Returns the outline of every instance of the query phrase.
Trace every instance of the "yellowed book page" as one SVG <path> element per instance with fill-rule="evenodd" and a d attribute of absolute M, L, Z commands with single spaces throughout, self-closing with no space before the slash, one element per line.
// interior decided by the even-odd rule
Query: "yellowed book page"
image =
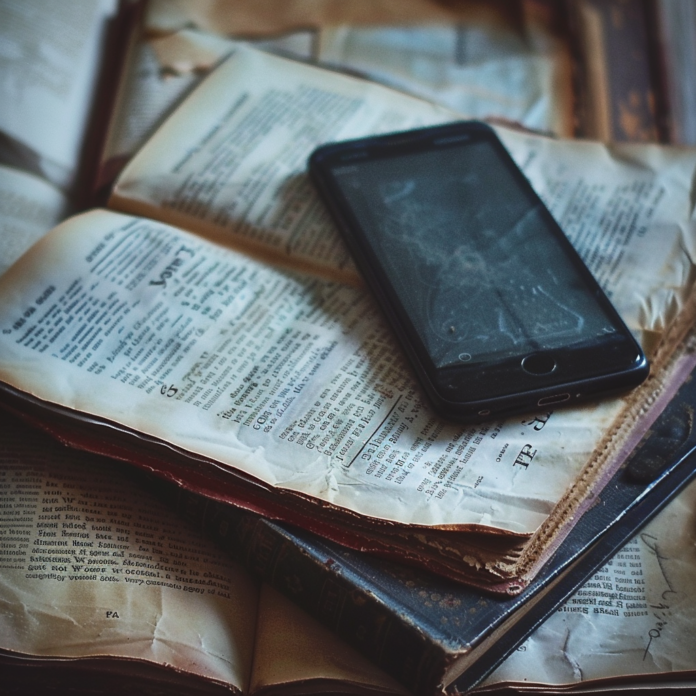
<path fill-rule="evenodd" d="M 616 402 L 583 410 L 586 418 L 571 429 L 577 437 L 559 447 L 557 431 L 537 422 L 502 424 L 463 427 L 446 424 L 429 410 L 369 295 L 351 287 L 284 272 L 160 223 L 102 211 L 80 215 L 55 230 L 0 279 L 0 380 L 54 403 L 103 417 L 224 463 L 274 486 L 304 493 L 365 515 L 411 524 L 484 524 L 526 534 L 541 523 L 588 456 L 591 447 Z M 558 443 L 550 460 L 531 467 L 517 456 L 528 443 Z M 571 423 L 574 419 L 563 414 L 554 420 Z M 489 465 L 499 457 L 505 466 Z"/>
<path fill-rule="evenodd" d="M 193 30 L 182 30 L 176 33 L 162 37 L 140 37 L 133 46 L 114 110 L 114 116 L 111 122 L 103 159 L 130 157 L 140 148 L 184 96 L 198 84 L 213 66 L 233 50 L 235 44 L 227 39 Z"/>
<path fill-rule="evenodd" d="M 328 64 L 353 69 L 368 77 L 450 108 L 470 118 L 502 118 L 519 123 L 530 129 L 568 135 L 566 112 L 569 105 L 564 93 L 556 89 L 557 56 L 553 53 L 535 51 L 518 24 L 430 24 L 413 26 L 343 26 L 323 29 L 320 33 L 318 59 Z"/>
<path fill-rule="evenodd" d="M 480 525 L 528 535 L 541 525 L 585 465 L 622 406 L 620 399 L 578 409 L 542 413 L 474 426 L 451 425 L 432 414 L 370 296 L 352 287 L 279 270 L 157 222 L 100 211 L 79 216 L 55 230 L 0 279 L 0 380 L 45 400 L 107 419 L 216 460 L 278 488 L 300 492 L 366 516 L 419 525 Z"/>
<path fill-rule="evenodd" d="M 534 633 L 484 684 L 490 686 L 504 682 L 553 685 L 592 685 L 593 680 L 630 676 L 639 681 L 642 675 L 696 672 L 696 655 L 693 641 L 696 622 L 696 588 L 693 580 L 696 564 L 696 485 L 692 484 Z"/>
<path fill-rule="evenodd" d="M 233 244 L 252 245 L 278 258 L 327 271 L 334 277 L 354 282 L 357 277 L 346 250 L 306 176 L 306 157 L 323 139 L 347 137 L 350 129 L 379 130 L 404 126 L 420 114 L 421 120 L 442 115 L 430 106 L 386 89 L 247 49 L 242 49 L 197 90 L 154 137 L 123 175 L 112 202 L 114 206 L 172 222 Z M 694 152 L 654 147 L 616 147 L 531 136 L 500 128 L 499 135 L 628 322 L 635 331 L 660 331 L 691 289 L 688 272 L 693 241 L 691 195 Z M 309 92 L 326 106 L 352 104 L 356 109 L 349 124 L 331 136 L 330 129 L 341 126 L 334 117 L 328 127 L 322 115 L 311 111 L 282 113 L 282 106 L 303 104 L 292 97 Z M 366 90 L 358 100 L 347 99 L 345 91 Z M 658 332 L 651 337 L 651 345 L 660 337 Z"/>
<path fill-rule="evenodd" d="M 294 604 L 270 586 L 264 585 L 261 590 L 250 692 L 296 684 L 302 684 L 302 693 L 329 694 L 338 683 L 344 691 L 351 687 L 360 693 L 373 694 L 397 694 L 401 696 L 408 696 L 409 692 Z"/>
<path fill-rule="evenodd" d="M 140 36 L 134 43 L 114 109 L 102 161 L 120 158 L 125 162 L 139 149 L 190 91 L 222 60 L 233 51 L 237 44 L 229 39 L 214 34 L 193 29 L 183 29 L 164 36 Z M 308 32 L 298 32 L 287 36 L 270 38 L 256 44 L 270 50 L 292 53 L 305 58 L 310 58 L 313 36 Z"/>
<path fill-rule="evenodd" d="M 65 217 L 68 209 L 68 203 L 64 194 L 48 182 L 36 176 L 11 168 L 0 165 L 0 275 L 26 251 L 35 242 Z"/>
<path fill-rule="evenodd" d="M 450 111 L 373 84 L 274 56 L 240 45 L 234 54 L 196 89 L 130 163 L 118 180 L 108 207 L 157 219 L 202 233 L 219 240 L 271 253 L 276 258 L 303 268 L 323 269 L 336 277 L 357 282 L 357 275 L 346 250 L 306 176 L 306 160 L 312 149 L 323 142 L 453 120 L 454 116 Z"/>
<path fill-rule="evenodd" d="M 248 576 L 211 543 L 188 530 L 171 511 L 128 479 L 121 467 L 72 452 L 5 415 L 0 421 L 0 648 L 13 654 L 44 658 L 79 658 L 106 656 L 141 660 L 217 681 L 244 692 L 248 687 L 252 658 L 258 591 Z"/>
<path fill-rule="evenodd" d="M 44 169 L 54 182 L 65 187 L 70 185 L 79 161 L 94 95 L 101 58 L 106 21 L 115 13 L 116 0 L 78 0 L 58 4 L 50 0 L 26 0 L 22 2 L 4 2 L 0 8 L 0 99 L 5 106 L 0 110 L 0 130 L 33 149 L 43 158 Z"/>

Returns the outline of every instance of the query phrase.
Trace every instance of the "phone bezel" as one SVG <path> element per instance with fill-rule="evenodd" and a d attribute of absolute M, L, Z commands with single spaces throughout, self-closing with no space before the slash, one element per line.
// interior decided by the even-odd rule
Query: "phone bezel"
<path fill-rule="evenodd" d="M 441 415 L 458 420 L 476 420 L 577 401 L 626 390 L 642 382 L 649 372 L 648 363 L 640 347 L 585 264 L 491 127 L 481 122 L 465 121 L 410 131 L 324 145 L 314 150 L 309 160 L 310 175 L 347 243 L 359 268 L 378 301 L 417 373 L 426 392 Z M 553 352 L 556 368 L 547 374 L 529 374 L 520 363 L 531 355 L 527 352 L 509 359 L 441 368 L 435 366 L 399 295 L 389 281 L 380 261 L 369 242 L 365 231 L 332 171 L 333 167 L 391 157 L 409 156 L 438 149 L 461 146 L 465 141 L 474 142 L 485 141 L 497 150 L 500 160 L 519 185 L 537 201 L 557 244 L 561 246 L 586 284 L 588 291 L 617 328 L 616 333 L 586 349 L 555 348 Z"/>

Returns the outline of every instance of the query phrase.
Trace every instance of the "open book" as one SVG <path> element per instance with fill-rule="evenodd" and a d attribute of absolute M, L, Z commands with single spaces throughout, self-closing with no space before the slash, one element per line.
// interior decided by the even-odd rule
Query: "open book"
<path fill-rule="evenodd" d="M 56 693 L 121 693 L 129 687 L 136 693 L 181 694 L 283 694 L 310 693 L 405 694 L 405 690 L 268 586 L 260 587 L 223 552 L 188 527 L 117 464 L 68 450 L 15 420 L 5 417 L 0 424 L 0 665 L 3 694 Z"/>
<path fill-rule="evenodd" d="M 207 538 L 189 527 L 143 485 L 143 479 L 125 466 L 66 448 L 10 416 L 0 420 L 0 664 L 4 694 L 119 693 L 130 687 L 135 693 L 186 694 L 340 694 L 405 696 L 409 692 L 267 585 L 260 586 Z M 685 686 L 693 683 L 696 665 L 691 639 L 696 607 L 693 509 L 696 487 L 692 485 L 536 632 L 477 691 L 495 694 L 509 685 L 538 693 L 571 686 L 578 690 L 644 684 Z M 433 610 L 453 619 L 459 614 L 453 595 L 432 595 Z M 392 567 L 392 582 L 408 587 L 410 572 Z M 414 680 L 407 686 L 425 696 L 434 691 L 416 690 Z"/>
<path fill-rule="evenodd" d="M 109 204 L 115 211 L 88 212 L 59 226 L 0 278 L 0 377 L 4 402 L 73 444 L 133 462 L 205 494 L 300 525 L 348 545 L 427 566 L 434 571 L 495 591 L 518 593 L 639 438 L 683 374 L 681 359 L 692 317 L 693 183 L 696 153 L 649 146 L 610 148 L 595 144 L 554 140 L 500 129 L 501 138 L 561 223 L 651 357 L 655 370 L 645 385 L 627 397 L 582 408 L 464 427 L 447 424 L 433 416 L 306 177 L 305 158 L 319 142 L 448 121 L 456 117 L 452 112 L 381 87 L 240 46 L 173 114 L 122 173 Z"/>

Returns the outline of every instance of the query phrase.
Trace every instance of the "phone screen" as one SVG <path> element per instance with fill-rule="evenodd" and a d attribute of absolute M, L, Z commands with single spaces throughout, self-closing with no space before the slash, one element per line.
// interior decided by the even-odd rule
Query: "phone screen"
<path fill-rule="evenodd" d="M 382 266 L 436 368 L 509 358 L 584 343 L 618 330 L 611 318 L 601 307 L 552 229 L 553 221 L 542 204 L 501 159 L 499 152 L 487 141 L 465 142 L 428 150 L 334 166 L 333 176 L 364 231 L 364 236 Z"/>
<path fill-rule="evenodd" d="M 637 385 L 648 375 L 648 365 L 642 351 L 562 231 L 491 128 L 478 122 L 465 122 L 322 146 L 310 157 L 310 172 L 361 268 L 434 404 L 445 415 L 464 419 L 583 399 Z"/>

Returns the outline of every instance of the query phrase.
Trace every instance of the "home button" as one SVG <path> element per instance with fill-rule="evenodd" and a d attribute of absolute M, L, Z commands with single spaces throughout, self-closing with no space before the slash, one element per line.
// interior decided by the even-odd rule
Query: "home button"
<path fill-rule="evenodd" d="M 541 353 L 537 353 L 525 357 L 522 361 L 521 365 L 526 372 L 536 375 L 543 375 L 551 373 L 556 367 L 556 360 L 549 354 Z"/>

